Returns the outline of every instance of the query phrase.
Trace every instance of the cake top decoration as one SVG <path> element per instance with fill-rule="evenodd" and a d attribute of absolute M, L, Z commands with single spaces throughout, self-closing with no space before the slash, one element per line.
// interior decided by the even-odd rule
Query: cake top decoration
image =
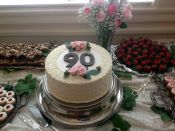
<path fill-rule="evenodd" d="M 74 42 L 69 42 L 65 43 L 66 46 L 70 53 L 71 52 L 75 51 L 78 52 L 82 50 L 85 50 L 90 51 L 91 48 L 89 43 L 85 41 L 72 41 Z"/>

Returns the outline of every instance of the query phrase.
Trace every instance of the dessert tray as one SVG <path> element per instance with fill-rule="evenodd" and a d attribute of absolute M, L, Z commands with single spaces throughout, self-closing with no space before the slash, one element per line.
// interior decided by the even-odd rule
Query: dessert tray
<path fill-rule="evenodd" d="M 47 118 L 51 120 L 58 125 L 68 128 L 70 127 L 73 128 L 79 128 L 91 126 L 96 126 L 109 119 L 118 110 L 122 100 L 123 92 L 121 85 L 119 81 L 115 75 L 113 75 L 113 79 L 111 87 L 107 94 L 101 98 L 95 101 L 89 103 L 79 104 L 66 103 L 59 100 L 55 98 L 48 92 L 46 84 L 46 76 L 44 76 L 36 92 L 37 104 L 40 110 Z"/>

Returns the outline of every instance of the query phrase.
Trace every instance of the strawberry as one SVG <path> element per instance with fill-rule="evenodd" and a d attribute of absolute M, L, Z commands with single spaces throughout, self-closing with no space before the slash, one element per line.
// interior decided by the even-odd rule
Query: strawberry
<path fill-rule="evenodd" d="M 159 55 L 162 57 L 166 56 L 165 55 L 162 51 Z"/>
<path fill-rule="evenodd" d="M 151 67 L 153 71 L 157 71 L 158 68 L 157 65 L 152 65 Z"/>
<path fill-rule="evenodd" d="M 134 60 L 134 66 L 137 66 L 139 64 L 138 60 Z"/>
<path fill-rule="evenodd" d="M 166 71 L 167 67 L 166 65 L 162 65 L 162 63 L 159 67 L 159 71 L 162 72 Z"/>
<path fill-rule="evenodd" d="M 134 54 L 136 57 L 138 55 L 138 51 L 134 51 L 133 55 Z"/>
<path fill-rule="evenodd" d="M 133 57 L 131 55 L 127 55 L 127 60 L 129 60 Z"/>
<path fill-rule="evenodd" d="M 138 71 L 141 71 L 143 67 L 141 65 L 137 65 L 136 68 Z"/>
<path fill-rule="evenodd" d="M 159 60 L 155 60 L 154 59 L 153 64 L 158 65 L 159 65 L 161 61 L 158 59 Z"/>
<path fill-rule="evenodd" d="M 171 59 L 171 63 L 174 67 L 175 65 L 175 59 L 173 59 L 172 61 Z"/>
<path fill-rule="evenodd" d="M 143 70 L 148 73 L 149 72 L 151 71 L 151 67 L 149 66 L 145 66 L 144 65 Z"/>
<path fill-rule="evenodd" d="M 146 65 L 146 61 L 142 61 L 141 64 L 142 66 Z"/>
<path fill-rule="evenodd" d="M 147 59 L 145 60 L 147 65 L 151 63 L 151 60 L 149 59 Z"/>
<path fill-rule="evenodd" d="M 144 49 L 146 50 L 143 50 L 143 54 L 148 54 L 148 50 Z"/>
<path fill-rule="evenodd" d="M 154 57 L 157 59 L 161 59 L 161 56 L 157 55 Z"/>
<path fill-rule="evenodd" d="M 129 68 L 131 66 L 131 62 L 129 61 L 127 61 L 126 64 Z"/>
<path fill-rule="evenodd" d="M 164 59 L 162 59 L 162 64 L 168 64 L 168 60 Z"/>

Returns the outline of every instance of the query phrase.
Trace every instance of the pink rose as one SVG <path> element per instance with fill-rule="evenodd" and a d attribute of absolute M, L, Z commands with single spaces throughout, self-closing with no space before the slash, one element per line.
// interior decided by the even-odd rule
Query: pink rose
<path fill-rule="evenodd" d="M 96 6 L 101 6 L 104 2 L 104 0 L 91 0 L 92 3 Z"/>
<path fill-rule="evenodd" d="M 80 76 L 84 76 L 86 73 L 86 67 L 82 65 L 80 65 L 78 69 L 78 73 Z"/>
<path fill-rule="evenodd" d="M 123 15 L 125 18 L 126 19 L 131 19 L 132 18 L 132 14 L 131 10 L 128 10 L 130 9 L 125 8 L 123 14 Z"/>
<path fill-rule="evenodd" d="M 80 51 L 82 49 L 78 46 L 74 49 L 76 49 L 76 51 Z"/>
<path fill-rule="evenodd" d="M 84 10 L 84 14 L 87 15 L 90 13 L 91 13 L 91 9 L 89 7 L 85 7 Z"/>
<path fill-rule="evenodd" d="M 119 27 L 121 25 L 121 21 L 120 20 L 116 20 L 114 24 L 116 26 L 114 27 Z"/>
<path fill-rule="evenodd" d="M 125 5 L 125 8 L 129 10 L 132 10 L 132 5 L 129 3 Z"/>
<path fill-rule="evenodd" d="M 115 14 L 117 9 L 116 5 L 112 3 L 113 4 L 109 4 L 108 7 L 107 11 L 110 16 L 111 16 Z"/>
<path fill-rule="evenodd" d="M 72 42 L 71 41 L 71 46 L 72 48 L 76 48 L 77 44 L 76 45 L 76 41 Z"/>
<path fill-rule="evenodd" d="M 68 70 L 69 73 L 74 76 L 75 74 L 76 76 L 78 72 L 78 68 L 75 66 L 71 68 Z"/>
<path fill-rule="evenodd" d="M 86 47 L 86 42 L 84 41 L 82 41 L 79 46 L 81 49 L 85 49 Z"/>
<path fill-rule="evenodd" d="M 101 11 L 97 14 L 96 18 L 98 22 L 103 22 L 105 19 L 105 14 L 103 10 L 99 10 Z"/>

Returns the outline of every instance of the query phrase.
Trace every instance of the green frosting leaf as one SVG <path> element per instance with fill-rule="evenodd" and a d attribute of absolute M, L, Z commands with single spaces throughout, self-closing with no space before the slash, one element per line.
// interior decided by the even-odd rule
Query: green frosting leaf
<path fill-rule="evenodd" d="M 161 108 L 157 106 L 153 105 L 151 108 L 151 110 L 160 115 L 160 116 L 163 122 L 164 121 L 172 121 L 173 119 L 171 115 L 172 114 L 164 110 L 166 109 L 162 108 Z"/>
<path fill-rule="evenodd" d="M 132 89 L 128 87 L 124 87 L 123 90 L 123 98 L 121 106 L 122 108 L 123 109 L 127 111 L 132 111 L 133 109 L 133 108 L 136 104 L 137 93 L 135 91 L 134 94 Z"/>
<path fill-rule="evenodd" d="M 114 114 L 110 119 L 112 122 L 114 127 L 117 127 L 114 129 L 118 128 L 122 131 L 128 131 L 131 126 L 129 123 L 130 122 L 128 122 L 122 118 L 123 117 L 118 114 Z M 111 129 L 114 131 L 115 131 L 117 130 Z"/>
<path fill-rule="evenodd" d="M 94 69 L 87 72 L 89 73 L 87 74 L 92 75 L 98 75 L 101 71 L 102 70 Z"/>
<path fill-rule="evenodd" d="M 120 28 L 127 28 L 128 27 L 126 23 L 125 22 L 121 22 Z"/>

